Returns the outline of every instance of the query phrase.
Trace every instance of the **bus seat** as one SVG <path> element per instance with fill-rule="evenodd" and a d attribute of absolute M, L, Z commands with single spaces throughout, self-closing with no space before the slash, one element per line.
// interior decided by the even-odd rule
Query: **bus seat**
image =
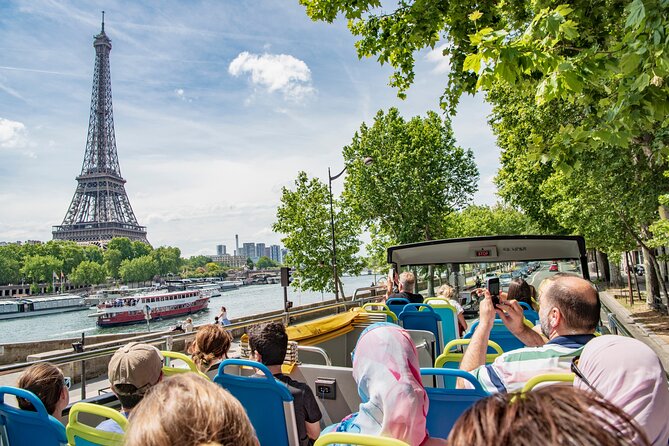
<path fill-rule="evenodd" d="M 441 322 L 441 318 L 430 305 L 424 304 L 408 303 L 398 317 L 404 329 L 411 330 L 424 330 L 432 332 L 435 337 L 435 355 L 441 354 L 442 348 Z"/>
<path fill-rule="evenodd" d="M 428 298 L 424 302 L 431 306 L 436 313 L 441 317 L 442 337 L 442 343 L 446 344 L 451 340 L 460 338 L 456 308 L 449 303 L 446 299 L 440 298 Z"/>
<path fill-rule="evenodd" d="M 386 304 L 380 303 L 367 303 L 362 306 L 362 308 L 365 312 L 372 313 L 386 314 L 386 322 L 398 324 L 398 319 L 396 315 L 390 309 Z"/>
<path fill-rule="evenodd" d="M 121 413 L 108 407 L 84 402 L 80 402 L 73 405 L 70 410 L 66 433 L 69 446 L 122 446 L 124 442 L 124 434 L 103 431 L 79 421 L 79 413 L 88 414 L 100 417 L 114 420 L 125 431 L 127 428 L 128 421 Z"/>
<path fill-rule="evenodd" d="M 196 365 L 190 357 L 182 353 L 170 351 L 161 351 L 161 353 L 166 360 L 165 364 L 162 368 L 163 374 L 167 377 L 177 374 L 193 372 L 198 374 L 211 382 L 211 379 L 205 374 L 199 371 Z M 170 366 L 170 360 L 173 359 L 180 360 L 186 364 L 188 368 Z"/>
<path fill-rule="evenodd" d="M 398 317 L 403 310 L 405 305 L 409 304 L 409 300 L 404 298 L 388 298 L 385 303 L 388 308 L 392 312 Z"/>
<path fill-rule="evenodd" d="M 459 369 L 462 358 L 465 354 L 456 350 L 461 346 L 466 346 L 470 343 L 471 339 L 459 339 L 450 341 L 445 347 L 444 352 L 440 356 L 435 359 L 434 368 Z M 486 356 L 486 364 L 490 364 L 499 356 L 504 352 L 498 344 L 493 341 L 488 341 L 488 350 Z M 439 380 L 441 387 L 455 389 L 456 380 L 455 377 L 444 377 Z"/>
<path fill-rule="evenodd" d="M 67 443 L 65 428 L 57 419 L 48 414 L 43 404 L 36 395 L 29 391 L 22 389 L 3 385 L 0 389 L 0 440 L 6 441 L 12 446 L 31 446 L 35 445 L 48 446 L 58 446 Z M 5 403 L 6 394 L 24 398 L 29 401 L 37 411 L 22 410 Z"/>
<path fill-rule="evenodd" d="M 261 446 L 275 445 L 280 446 L 297 446 L 299 442 L 293 406 L 293 398 L 287 386 L 275 379 L 267 367 L 260 363 L 254 361 L 239 359 L 226 359 L 220 365 L 214 381 L 230 392 L 243 405 L 254 428 Z M 227 366 L 253 367 L 263 373 L 265 377 L 243 376 L 229 374 L 224 371 Z"/>
<path fill-rule="evenodd" d="M 408 444 L 402 441 L 392 438 L 352 433 L 336 432 L 332 432 L 320 436 L 313 445 L 315 446 L 342 445 L 377 446 L 409 446 Z"/>
<path fill-rule="evenodd" d="M 500 319 L 495 319 L 490 335 L 490 339 L 498 344 L 503 350 L 505 352 L 525 347 L 525 346 L 516 336 L 512 334 Z M 471 326 L 467 333 L 462 337 L 469 340 L 480 323 L 477 319 Z M 534 327 L 534 324 L 533 324 L 525 318 L 524 323 L 529 327 Z"/>
<path fill-rule="evenodd" d="M 425 387 L 429 400 L 429 407 L 427 417 L 427 429 L 431 436 L 441 438 L 447 438 L 454 424 L 461 414 L 477 401 L 489 395 L 481 386 L 474 376 L 467 371 L 448 369 L 429 368 L 427 369 L 421 369 L 421 375 L 448 378 L 463 378 L 470 382 L 474 387 L 473 389 L 457 389 L 437 388 Z"/>
<path fill-rule="evenodd" d="M 544 387 L 548 385 L 572 385 L 575 375 L 572 373 L 552 373 L 550 374 L 544 374 L 535 376 L 527 381 L 522 390 L 523 393 L 531 391 L 537 388 Z"/>
<path fill-rule="evenodd" d="M 523 309 L 524 317 L 531 323 L 535 325 L 540 323 L 540 320 L 538 312 L 533 309 L 530 305 L 524 302 L 519 302 L 520 305 Z"/>

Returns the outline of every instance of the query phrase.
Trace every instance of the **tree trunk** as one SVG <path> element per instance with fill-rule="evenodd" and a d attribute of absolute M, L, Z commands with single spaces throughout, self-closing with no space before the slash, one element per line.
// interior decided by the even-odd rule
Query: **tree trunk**
<path fill-rule="evenodd" d="M 430 297 L 435 296 L 434 287 L 434 265 L 429 265 L 428 268 L 428 280 L 427 297 Z"/>
<path fill-rule="evenodd" d="M 605 253 L 600 251 L 596 251 L 597 255 L 596 256 L 599 263 L 599 268 L 600 274 L 605 282 L 610 283 L 611 281 L 611 276 L 610 272 L 608 255 Z"/>
<path fill-rule="evenodd" d="M 660 300 L 660 287 L 655 266 L 652 260 L 652 255 L 649 250 L 642 246 L 642 250 L 644 258 L 644 272 L 646 284 L 646 299 L 648 305 L 654 308 L 658 308 Z"/>
<path fill-rule="evenodd" d="M 616 286 L 622 286 L 623 280 L 621 269 L 619 263 L 611 261 L 612 262 L 608 262 L 611 279 L 611 285 Z"/>

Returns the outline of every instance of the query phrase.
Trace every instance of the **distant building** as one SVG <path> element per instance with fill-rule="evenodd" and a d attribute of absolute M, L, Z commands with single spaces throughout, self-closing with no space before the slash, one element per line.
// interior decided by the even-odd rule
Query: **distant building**
<path fill-rule="evenodd" d="M 252 258 L 256 257 L 256 247 L 255 243 L 243 243 L 240 255 L 245 257 L 248 258 Z"/>
<path fill-rule="evenodd" d="M 259 258 L 265 255 L 265 244 L 263 243 L 257 243 L 255 246 L 255 257 Z"/>
<path fill-rule="evenodd" d="M 265 247 L 264 252 L 264 256 L 270 258 L 271 254 L 270 247 Z"/>
<path fill-rule="evenodd" d="M 281 250 L 281 263 L 285 263 L 285 260 L 287 255 L 289 251 L 288 249 L 284 248 L 282 249 Z"/>
<path fill-rule="evenodd" d="M 216 248 L 217 255 L 219 255 L 219 256 L 227 254 L 226 245 L 217 245 Z"/>
<path fill-rule="evenodd" d="M 234 254 L 235 256 L 240 255 L 239 242 L 239 237 L 237 233 L 235 236 L 235 249 Z"/>
<path fill-rule="evenodd" d="M 279 245 L 271 245 L 269 248 L 269 253 L 268 257 L 272 260 L 278 263 L 282 263 L 281 253 L 281 249 Z"/>
<path fill-rule="evenodd" d="M 211 257 L 213 262 L 219 263 L 225 266 L 236 268 L 242 267 L 246 265 L 247 256 L 235 256 L 228 254 L 224 254 L 222 255 L 216 255 Z"/>

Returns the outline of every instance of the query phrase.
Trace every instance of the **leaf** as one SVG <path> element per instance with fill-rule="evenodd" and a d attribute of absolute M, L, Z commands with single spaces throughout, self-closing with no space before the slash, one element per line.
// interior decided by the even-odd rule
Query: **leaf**
<path fill-rule="evenodd" d="M 563 17 L 565 17 L 573 11 L 573 10 L 570 6 L 566 4 L 563 4 L 558 6 L 555 10 L 555 12 Z"/>
<path fill-rule="evenodd" d="M 465 59 L 463 65 L 463 71 L 472 71 L 475 73 L 479 73 L 482 58 L 482 54 L 478 53 L 473 54 L 469 54 Z"/>
<path fill-rule="evenodd" d="M 626 21 L 625 26 L 627 28 L 633 27 L 634 28 L 638 28 L 642 21 L 645 17 L 645 7 L 642 0 L 634 0 L 629 7 L 629 14 Z"/>
<path fill-rule="evenodd" d="M 566 39 L 571 40 L 576 39 L 579 35 L 577 25 L 574 21 L 568 20 L 560 25 L 560 31 L 562 32 Z"/>
<path fill-rule="evenodd" d="M 483 15 L 484 14 L 477 10 L 468 15 L 469 20 L 476 22 L 476 21 L 483 16 Z"/>
<path fill-rule="evenodd" d="M 641 56 L 635 53 L 627 53 L 621 58 L 620 65 L 621 70 L 623 75 L 627 75 L 631 73 L 638 67 L 641 60 Z"/>

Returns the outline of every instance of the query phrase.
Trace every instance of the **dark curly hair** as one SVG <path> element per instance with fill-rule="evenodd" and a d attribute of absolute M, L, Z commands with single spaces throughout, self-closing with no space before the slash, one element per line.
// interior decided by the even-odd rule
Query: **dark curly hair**
<path fill-rule="evenodd" d="M 287 350 L 288 338 L 284 325 L 280 322 L 271 322 L 264 324 L 255 326 L 250 329 L 248 334 L 249 340 L 249 346 L 251 350 L 258 352 L 261 356 L 262 363 L 267 366 L 280 365 L 284 362 L 285 355 Z"/>

